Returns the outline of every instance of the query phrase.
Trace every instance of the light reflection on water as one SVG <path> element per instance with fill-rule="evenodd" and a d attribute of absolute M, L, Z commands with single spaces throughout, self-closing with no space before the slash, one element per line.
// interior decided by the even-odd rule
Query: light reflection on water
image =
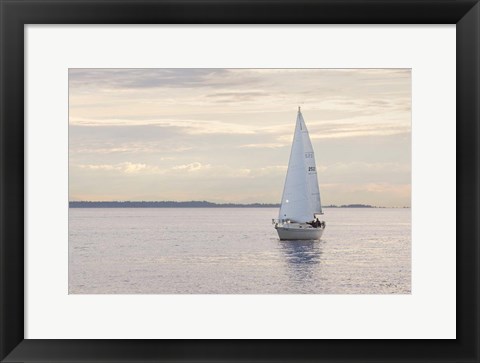
<path fill-rule="evenodd" d="M 280 247 L 285 257 L 290 277 L 293 281 L 301 282 L 314 277 L 315 265 L 320 263 L 321 259 L 320 241 L 306 240 L 297 240 L 295 241 L 279 241 Z"/>
<path fill-rule="evenodd" d="M 280 241 L 270 221 L 278 212 L 274 209 L 69 209 L 69 293 L 129 293 L 160 294 L 164 293 L 195 294 L 205 293 L 224 294 L 363 294 L 410 293 L 411 275 L 410 209 L 326 209 L 325 218 L 327 227 L 320 241 Z M 186 224 L 186 217 L 196 222 Z"/>

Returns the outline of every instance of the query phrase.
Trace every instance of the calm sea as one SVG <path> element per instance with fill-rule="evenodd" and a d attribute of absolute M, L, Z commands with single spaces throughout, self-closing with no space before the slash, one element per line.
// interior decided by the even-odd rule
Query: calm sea
<path fill-rule="evenodd" d="M 411 292 L 411 209 L 372 209 L 326 208 L 324 218 L 327 226 L 321 241 L 280 241 L 270 219 L 277 217 L 278 209 L 248 208 L 217 209 L 209 208 L 147 208 L 143 209 L 131 208 L 102 209 L 70 208 L 69 213 L 69 292 L 75 294 L 407 294 Z"/>

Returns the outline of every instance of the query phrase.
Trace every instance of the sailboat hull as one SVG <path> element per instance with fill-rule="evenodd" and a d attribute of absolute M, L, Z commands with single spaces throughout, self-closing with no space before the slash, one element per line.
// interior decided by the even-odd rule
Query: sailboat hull
<path fill-rule="evenodd" d="M 306 227 L 299 225 L 288 225 L 286 226 L 277 226 L 276 229 L 279 236 L 280 240 L 319 240 L 323 234 L 324 228 L 318 228 Z"/>

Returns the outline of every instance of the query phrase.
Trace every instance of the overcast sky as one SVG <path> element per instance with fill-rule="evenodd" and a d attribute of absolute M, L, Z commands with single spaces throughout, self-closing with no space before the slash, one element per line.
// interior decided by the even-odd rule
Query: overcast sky
<path fill-rule="evenodd" d="M 215 202 L 256 203 L 280 203 L 298 107 L 302 105 L 302 111 L 315 152 L 323 205 L 361 203 L 379 206 L 410 206 L 411 188 L 411 71 L 404 69 L 186 69 L 70 69 L 69 74 L 69 177 L 70 200 L 108 201 L 113 200 L 205 200 Z"/>

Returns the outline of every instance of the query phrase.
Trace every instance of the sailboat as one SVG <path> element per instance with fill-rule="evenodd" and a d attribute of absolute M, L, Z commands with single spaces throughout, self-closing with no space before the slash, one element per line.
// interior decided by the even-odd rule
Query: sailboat
<path fill-rule="evenodd" d="M 318 219 L 318 216 L 323 214 L 322 209 L 314 153 L 306 125 L 299 106 L 290 157 L 281 203 L 278 219 L 273 219 L 272 221 L 278 233 L 280 240 L 316 240 L 320 239 L 325 228 L 325 222 Z"/>

